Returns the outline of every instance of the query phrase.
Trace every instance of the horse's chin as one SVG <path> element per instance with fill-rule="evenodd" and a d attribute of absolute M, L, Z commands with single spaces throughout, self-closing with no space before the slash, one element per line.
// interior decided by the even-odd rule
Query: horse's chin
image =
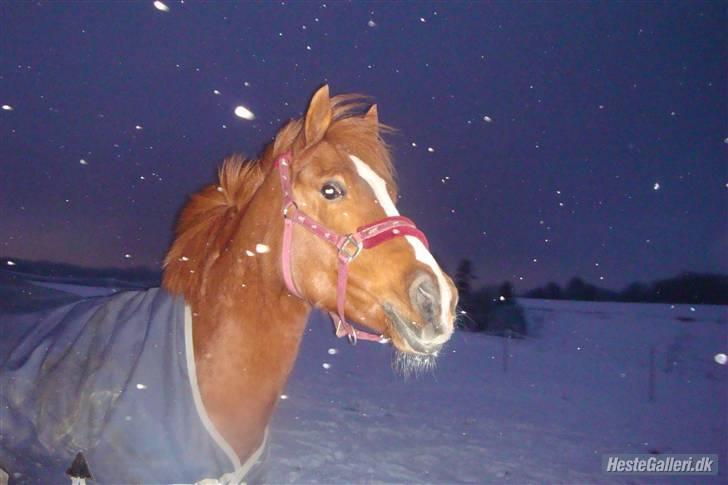
<path fill-rule="evenodd" d="M 441 343 L 435 344 L 424 342 L 416 336 L 400 315 L 391 307 L 385 305 L 384 309 L 389 321 L 390 336 L 395 350 L 394 354 L 393 365 L 394 370 L 405 378 L 412 376 L 418 376 L 429 373 L 435 369 L 439 352 L 442 347 Z"/>

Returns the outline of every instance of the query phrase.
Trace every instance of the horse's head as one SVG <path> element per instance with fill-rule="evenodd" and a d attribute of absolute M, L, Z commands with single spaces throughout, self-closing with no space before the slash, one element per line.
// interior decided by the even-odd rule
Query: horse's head
<path fill-rule="evenodd" d="M 284 178 L 289 179 L 293 209 L 309 218 L 309 226 L 291 223 L 292 239 L 288 256 L 282 258 L 284 272 L 288 263 L 294 291 L 315 306 L 337 314 L 337 290 L 341 294 L 342 249 L 346 258 L 357 253 L 348 266 L 348 282 L 345 289 L 345 316 L 390 339 L 398 350 L 409 356 L 434 356 L 452 334 L 458 292 L 432 256 L 421 233 L 406 219 L 393 219 L 399 215 L 396 207 L 397 193 L 389 152 L 381 137 L 376 105 L 363 114 L 355 114 L 351 97 L 341 96 L 330 98 L 328 87 L 324 86 L 315 93 L 303 119 L 296 124 L 295 137 L 286 147 L 277 139 L 273 151 L 277 156 L 285 150 L 291 149 L 290 158 L 282 158 L 286 167 Z M 350 241 L 337 249 L 334 237 L 323 237 L 310 228 L 318 223 L 337 235 L 364 234 L 359 229 L 381 219 L 404 224 L 401 234 L 396 227 L 384 232 L 386 239 L 363 249 L 360 241 Z M 282 206 L 286 205 L 286 186 L 283 182 Z"/>

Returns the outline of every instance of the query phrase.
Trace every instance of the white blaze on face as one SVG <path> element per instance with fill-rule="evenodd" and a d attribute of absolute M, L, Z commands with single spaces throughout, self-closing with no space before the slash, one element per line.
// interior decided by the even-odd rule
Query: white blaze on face
<path fill-rule="evenodd" d="M 442 271 L 432 255 L 422 242 L 414 236 L 405 236 L 406 241 L 413 247 L 415 258 L 422 263 L 430 267 L 437 280 L 440 294 L 441 324 L 450 326 L 453 318 L 450 314 L 450 305 L 452 298 L 450 287 L 447 283 Z M 388 192 L 385 181 L 366 163 L 354 155 L 349 155 L 356 169 L 359 176 L 369 184 L 379 204 L 383 209 L 387 217 L 391 217 L 400 215 Z M 447 332 L 438 340 L 447 340 L 451 334 Z"/>

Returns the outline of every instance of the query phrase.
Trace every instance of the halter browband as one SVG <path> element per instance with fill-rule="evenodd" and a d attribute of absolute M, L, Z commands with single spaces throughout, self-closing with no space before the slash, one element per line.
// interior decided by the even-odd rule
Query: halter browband
<path fill-rule="evenodd" d="M 377 335 L 356 329 L 345 320 L 345 303 L 349 264 L 361 253 L 362 249 L 369 249 L 396 237 L 413 236 L 420 240 L 425 246 L 429 247 L 426 237 L 409 218 L 401 216 L 390 216 L 360 227 L 353 233 L 342 235 L 326 227 L 299 209 L 293 198 L 292 183 L 290 175 L 291 152 L 287 152 L 276 159 L 274 166 L 279 171 L 282 193 L 284 225 L 282 248 L 282 265 L 284 281 L 290 293 L 302 299 L 303 297 L 296 286 L 292 276 L 291 259 L 293 224 L 299 224 L 320 238 L 333 245 L 337 250 L 338 267 L 337 286 L 337 313 L 330 312 L 335 328 L 337 337 L 347 336 L 350 342 L 355 345 L 358 339 L 384 343 L 389 340 L 382 335 Z"/>

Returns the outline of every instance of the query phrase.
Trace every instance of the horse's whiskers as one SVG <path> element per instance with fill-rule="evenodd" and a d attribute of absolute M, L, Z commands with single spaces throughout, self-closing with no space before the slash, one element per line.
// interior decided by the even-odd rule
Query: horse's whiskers
<path fill-rule="evenodd" d="M 429 354 L 417 354 L 399 351 L 395 351 L 393 362 L 393 369 L 406 379 L 413 375 L 417 378 L 425 374 L 432 372 L 436 368 L 437 358 L 437 353 Z"/>

